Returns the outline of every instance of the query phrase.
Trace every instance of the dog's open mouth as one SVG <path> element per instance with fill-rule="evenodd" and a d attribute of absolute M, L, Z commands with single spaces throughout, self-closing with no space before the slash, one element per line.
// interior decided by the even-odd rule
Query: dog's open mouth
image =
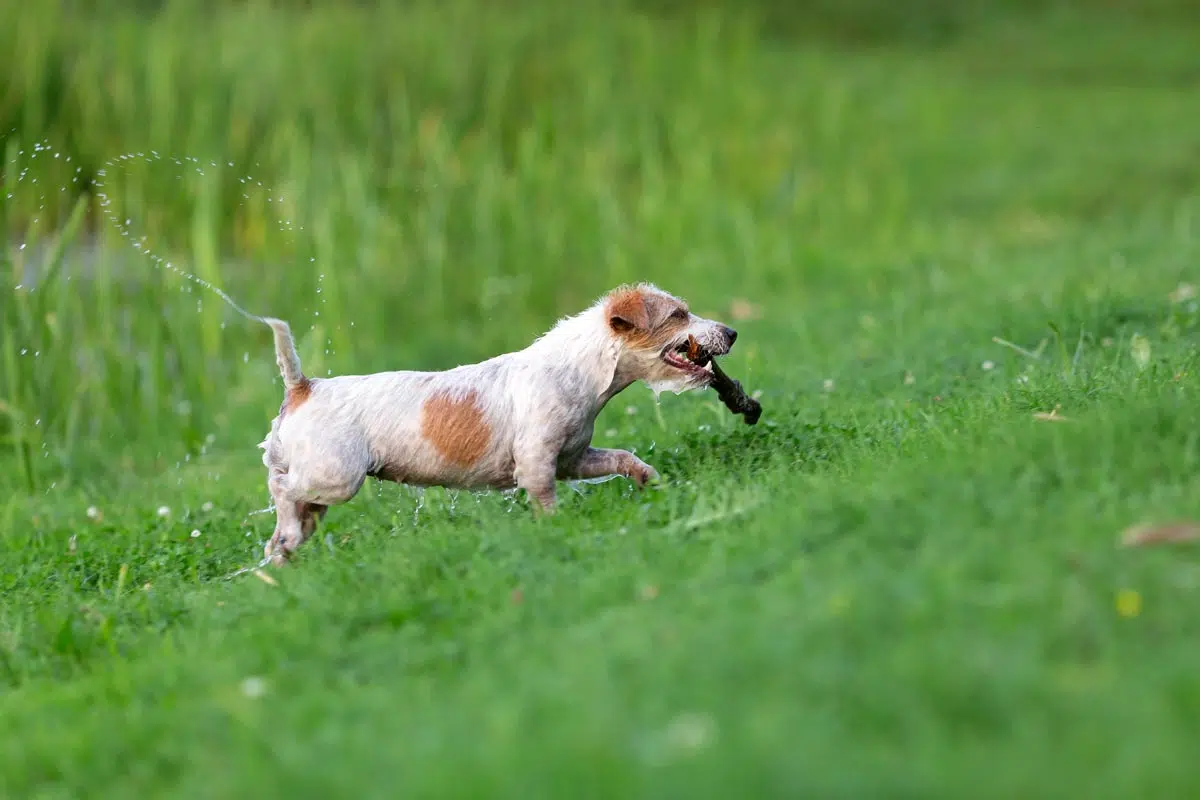
<path fill-rule="evenodd" d="M 687 340 L 674 347 L 665 349 L 661 357 L 669 365 L 704 380 L 704 385 L 715 389 L 719 398 L 732 413 L 742 415 L 746 423 L 752 425 L 756 424 L 761 414 L 761 405 L 752 397 L 746 393 L 739 382 L 729 377 L 718 365 L 713 354 L 705 348 L 690 334 Z M 722 355 L 728 352 L 727 348 L 718 353 Z"/>
<path fill-rule="evenodd" d="M 756 424 L 761 414 L 761 405 L 752 397 L 746 393 L 740 383 L 726 375 L 716 362 L 714 355 L 722 355 L 728 352 L 728 347 L 717 354 L 709 352 L 690 334 L 686 341 L 663 352 L 661 357 L 669 365 L 703 380 L 703 385 L 715 389 L 719 398 L 731 412 L 742 415 L 746 423 L 752 425 Z"/>
<path fill-rule="evenodd" d="M 699 376 L 711 376 L 713 368 L 713 355 L 702 346 L 694 336 L 689 335 L 688 339 L 673 348 L 669 348 L 663 352 L 662 358 L 668 365 L 689 373 Z"/>

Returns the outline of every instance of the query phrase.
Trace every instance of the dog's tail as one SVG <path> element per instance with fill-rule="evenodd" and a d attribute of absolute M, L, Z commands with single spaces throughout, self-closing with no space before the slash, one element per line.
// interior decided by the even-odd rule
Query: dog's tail
<path fill-rule="evenodd" d="M 295 343 L 288 324 L 284 320 L 268 317 L 259 318 L 273 329 L 277 363 L 285 385 L 286 389 L 291 390 L 308 383 L 308 378 L 303 374 L 300 360 L 295 347 Z"/>

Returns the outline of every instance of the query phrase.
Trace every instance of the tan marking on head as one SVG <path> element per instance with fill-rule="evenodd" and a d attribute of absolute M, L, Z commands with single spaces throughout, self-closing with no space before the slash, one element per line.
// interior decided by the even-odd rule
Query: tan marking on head
<path fill-rule="evenodd" d="M 287 412 L 293 412 L 306 402 L 311 395 L 312 389 L 312 381 L 305 377 L 300 383 L 288 388 L 285 393 L 285 398 L 280 411 L 281 416 Z"/>
<path fill-rule="evenodd" d="M 423 404 L 421 414 L 421 433 L 434 447 L 443 458 L 458 467 L 469 467 L 482 457 L 491 441 L 492 431 L 478 403 L 478 394 L 473 389 L 460 396 L 455 396 L 443 391 L 434 393 Z"/>
<path fill-rule="evenodd" d="M 610 295 L 605 307 L 605 314 L 611 328 L 628 346 L 638 349 L 658 349 L 670 342 L 679 332 L 689 324 L 688 308 L 683 302 L 665 293 L 640 286 L 617 289 Z"/>
<path fill-rule="evenodd" d="M 640 329 L 644 330 L 649 328 L 649 313 L 644 294 L 640 289 L 634 288 L 617 290 L 610 297 L 606 306 L 606 312 L 611 326 L 620 333 L 632 329 Z"/>

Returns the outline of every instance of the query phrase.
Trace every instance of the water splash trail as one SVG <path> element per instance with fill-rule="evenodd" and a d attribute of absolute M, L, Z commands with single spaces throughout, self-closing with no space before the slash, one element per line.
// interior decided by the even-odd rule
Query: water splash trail
<path fill-rule="evenodd" d="M 152 150 L 148 152 L 130 152 L 105 160 L 92 181 L 94 194 L 105 217 L 122 238 L 127 239 L 134 250 L 151 261 L 156 268 L 165 269 L 215 295 L 241 316 L 249 320 L 270 325 L 272 318 L 251 312 L 220 287 L 207 280 L 184 269 L 155 252 L 147 243 L 147 236 L 134 236 L 132 219 L 119 214 L 108 181 L 119 172 L 127 175 L 131 164 L 138 162 L 149 164 L 171 163 L 181 170 L 190 169 L 204 176 L 206 164 L 196 157 L 167 155 Z M 72 158 L 54 149 L 48 140 L 42 140 L 28 149 L 18 148 L 9 163 L 16 169 L 15 185 L 26 183 L 37 187 L 38 205 L 32 223 L 37 226 L 46 207 L 46 188 L 30 170 L 39 158 L 59 160 L 70 165 Z M 224 577 L 228 580 L 250 572 L 262 575 L 259 571 L 271 562 L 267 557 L 256 564 L 239 569 Z M 263 188 L 263 183 L 249 174 L 238 179 L 242 186 Z M 304 231 L 303 225 L 295 226 L 289 220 L 279 219 L 280 230 L 288 232 Z M 83 167 L 76 166 L 69 182 L 77 187 L 82 177 Z M 268 193 L 267 202 L 283 205 L 284 197 L 273 197 Z M 325 276 L 321 274 L 318 280 L 317 294 L 322 295 L 322 283 Z M 272 511 L 273 507 L 251 512 L 247 517 Z M 13 191 L 5 193 L 6 202 L 14 199 Z M 219 168 L 217 162 L 209 160 L 207 168 Z M 26 251 L 26 242 L 18 245 L 18 251 Z M 325 353 L 329 356 L 331 342 L 327 340 Z M 63 185 L 58 191 L 65 193 L 69 187 Z M 18 276 L 17 290 L 24 288 Z M 235 163 L 228 161 L 225 166 L 233 169 Z M 243 191 L 242 197 L 249 201 L 250 195 Z M 323 296 L 319 299 L 323 307 L 325 300 Z M 35 291 L 37 286 L 31 286 L 29 291 Z M 17 133 L 13 128 L 10 138 Z"/>
<path fill-rule="evenodd" d="M 167 160 L 182 168 L 190 163 L 195 165 L 196 173 L 204 174 L 202 163 L 198 158 L 187 156 L 162 156 L 156 151 L 150 151 L 149 155 L 143 152 L 127 153 L 107 160 L 97 174 L 94 183 L 102 211 L 118 232 L 125 238 L 130 238 L 133 248 L 147 256 L 158 268 L 165 268 L 213 293 L 241 315 L 249 320 L 269 324 L 270 318 L 255 314 L 245 309 L 224 290 L 199 276 L 184 270 L 150 250 L 145 244 L 146 236 L 139 239 L 131 237 L 132 219 L 126 218 L 122 221 L 113 206 L 106 182 L 109 170 L 118 167 L 121 163 L 137 159 L 150 163 Z M 261 188 L 263 183 L 250 176 L 238 179 L 243 185 L 252 182 Z M 210 161 L 209 166 L 215 169 L 218 165 L 215 161 Z M 227 167 L 234 168 L 234 162 L 227 162 Z M 274 198 L 269 197 L 267 202 L 273 202 Z"/>
<path fill-rule="evenodd" d="M 203 176 L 206 164 L 196 157 L 188 156 L 163 155 L 153 150 L 148 152 L 130 152 L 107 159 L 97 171 L 92 183 L 102 212 L 113 227 L 124 238 L 129 239 L 133 249 L 148 258 L 158 268 L 164 268 L 214 294 L 244 318 L 266 324 L 269 318 L 249 311 L 221 288 L 209 281 L 183 269 L 154 252 L 146 243 L 147 236 L 133 236 L 133 220 L 118 214 L 107 181 L 111 173 L 132 162 L 155 163 L 166 162 L 181 168 L 190 167 Z M 28 150 L 18 149 L 10 164 L 19 168 L 15 182 L 18 186 L 25 181 L 38 186 L 38 214 L 45 210 L 46 192 L 36 176 L 30 176 L 31 164 L 22 166 L 19 161 L 24 157 L 31 163 L 41 156 L 70 163 L 73 159 L 54 149 L 46 139 L 35 144 Z M 241 184 L 263 188 L 263 182 L 247 175 L 238 179 Z M 71 184 L 78 184 L 84 168 L 76 167 L 71 179 Z M 268 196 L 267 203 L 283 202 L 285 198 Z M 289 221 L 280 220 L 281 225 L 290 230 L 296 230 Z M 209 160 L 206 166 L 217 169 L 217 162 Z M 11 200 L 14 196 L 12 192 L 6 192 L 6 199 Z M 231 160 L 224 165 L 230 168 L 235 166 Z M 35 215 L 32 223 L 37 224 L 41 219 Z M 22 251 L 26 248 L 23 242 L 17 249 Z M 249 199 L 249 195 L 243 192 L 243 198 Z M 58 190 L 66 192 L 66 185 Z"/>

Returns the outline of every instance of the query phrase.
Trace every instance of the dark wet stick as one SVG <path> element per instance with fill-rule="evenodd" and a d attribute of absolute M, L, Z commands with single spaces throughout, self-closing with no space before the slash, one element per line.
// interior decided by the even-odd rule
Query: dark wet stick
<path fill-rule="evenodd" d="M 761 405 L 744 391 L 739 381 L 731 378 L 721 370 L 714 358 L 712 364 L 713 378 L 711 385 L 716 391 L 719 398 L 732 413 L 742 415 L 746 424 L 753 425 L 757 423 L 762 411 Z"/>

